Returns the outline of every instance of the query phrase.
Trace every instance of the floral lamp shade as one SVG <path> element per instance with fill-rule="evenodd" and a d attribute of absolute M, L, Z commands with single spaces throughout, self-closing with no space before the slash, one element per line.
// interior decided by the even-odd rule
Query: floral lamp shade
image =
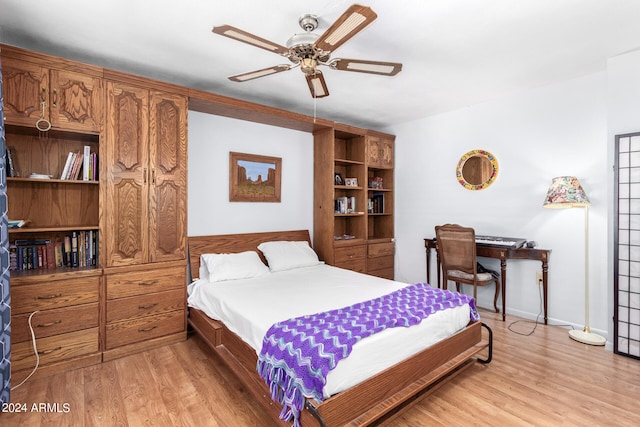
<path fill-rule="evenodd" d="M 563 176 L 553 178 L 545 199 L 543 206 L 546 208 L 561 208 L 584 207 L 589 206 L 591 203 L 577 178 L 572 176 Z"/>

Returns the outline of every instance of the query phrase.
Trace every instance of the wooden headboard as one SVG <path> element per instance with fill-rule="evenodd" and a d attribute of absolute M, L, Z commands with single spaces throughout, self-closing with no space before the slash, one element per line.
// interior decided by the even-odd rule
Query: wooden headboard
<path fill-rule="evenodd" d="M 308 230 L 292 230 L 290 231 L 266 232 L 238 234 L 199 236 L 188 237 L 189 253 L 189 259 L 192 277 L 196 277 L 198 275 L 200 263 L 200 255 L 208 253 L 235 253 L 253 250 L 257 251 L 265 264 L 267 262 L 257 248 L 260 243 L 270 241 L 307 241 L 311 245 L 310 236 Z"/>

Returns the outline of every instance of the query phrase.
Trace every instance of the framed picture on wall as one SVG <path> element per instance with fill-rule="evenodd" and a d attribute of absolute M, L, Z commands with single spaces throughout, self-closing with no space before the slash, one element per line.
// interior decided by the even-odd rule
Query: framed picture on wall
<path fill-rule="evenodd" d="M 281 202 L 281 172 L 282 160 L 281 158 L 250 154 L 230 152 L 229 183 L 229 200 L 232 202 Z"/>

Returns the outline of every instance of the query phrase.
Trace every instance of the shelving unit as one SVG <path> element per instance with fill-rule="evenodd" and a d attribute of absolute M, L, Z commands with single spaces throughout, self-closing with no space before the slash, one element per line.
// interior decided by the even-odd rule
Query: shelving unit
<path fill-rule="evenodd" d="M 328 128 L 317 129 L 314 133 L 314 181 L 314 247 L 322 259 L 329 264 L 365 273 L 393 278 L 394 228 L 393 165 L 393 136 L 348 126 L 335 126 Z M 336 201 L 343 198 L 355 198 L 355 211 L 342 213 L 336 210 Z M 375 197 L 384 199 L 375 211 L 371 210 L 369 200 Z M 339 175 L 344 183 L 355 179 L 358 185 L 340 185 L 336 179 Z M 382 188 L 370 188 L 370 182 L 376 176 Z"/>
<path fill-rule="evenodd" d="M 11 271 L 13 348 L 12 353 L 12 376 L 18 381 L 25 377 L 36 363 L 28 323 L 30 315 L 36 311 L 31 320 L 38 343 L 40 374 L 73 367 L 85 366 L 101 362 L 99 331 L 99 298 L 102 271 L 99 267 L 97 256 L 94 265 L 77 267 L 55 265 L 55 256 L 51 253 L 46 267 Z M 74 233 L 99 232 L 99 205 L 100 181 L 66 180 L 59 179 L 69 152 L 82 152 L 85 146 L 90 146 L 93 153 L 99 151 L 99 136 L 91 133 L 71 133 L 53 129 L 42 135 L 36 128 L 9 124 L 5 128 L 7 145 L 11 150 L 15 171 L 20 177 L 7 177 L 8 218 L 30 220 L 23 228 L 9 229 L 9 242 L 16 253 L 19 249 L 14 247 L 17 240 L 52 242 L 41 256 L 46 257 L 46 251 L 52 251 L 56 243 L 64 244 L 65 237 Z M 27 178 L 32 173 L 51 175 L 51 179 Z"/>

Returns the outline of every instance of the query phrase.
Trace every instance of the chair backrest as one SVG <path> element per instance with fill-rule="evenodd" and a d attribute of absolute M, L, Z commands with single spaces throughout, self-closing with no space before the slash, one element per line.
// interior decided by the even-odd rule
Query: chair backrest
<path fill-rule="evenodd" d="M 459 270 L 471 274 L 476 274 L 476 253 L 475 232 L 473 228 L 465 227 L 455 224 L 446 224 L 444 225 L 435 227 L 437 244 L 443 271 L 446 276 L 446 271 L 455 270 Z"/>

